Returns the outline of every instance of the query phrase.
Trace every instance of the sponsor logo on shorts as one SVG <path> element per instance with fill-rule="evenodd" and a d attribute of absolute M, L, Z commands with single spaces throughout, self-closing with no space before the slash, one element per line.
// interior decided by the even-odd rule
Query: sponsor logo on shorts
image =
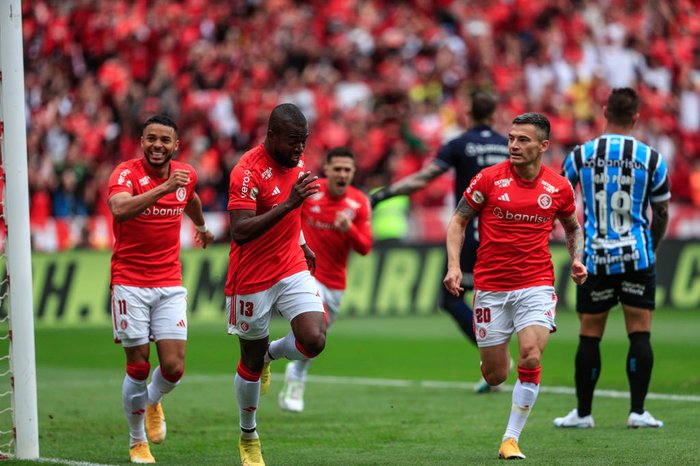
<path fill-rule="evenodd" d="M 626 293 L 635 295 L 639 296 L 643 296 L 646 288 L 643 284 L 634 283 L 626 281 L 622 281 L 621 286 L 621 290 Z"/>
<path fill-rule="evenodd" d="M 590 296 L 591 300 L 595 302 L 603 301 L 611 299 L 614 297 L 614 289 L 610 288 L 610 289 L 601 290 L 597 291 L 591 291 Z"/>
<path fill-rule="evenodd" d="M 187 326 L 185 321 L 184 320 L 180 320 L 176 325 L 177 327 L 181 327 L 186 328 Z"/>

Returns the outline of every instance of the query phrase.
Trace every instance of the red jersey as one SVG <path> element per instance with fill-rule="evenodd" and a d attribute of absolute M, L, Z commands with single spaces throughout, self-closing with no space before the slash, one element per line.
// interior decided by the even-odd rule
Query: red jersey
<path fill-rule="evenodd" d="M 197 176 L 192 166 L 171 159 L 170 170 L 184 169 L 189 171 L 189 183 L 173 192 L 162 197 L 153 205 L 134 218 L 120 222 L 113 220 L 113 232 L 115 240 L 111 262 L 111 284 L 144 287 L 182 286 L 182 278 L 180 258 L 180 240 L 181 222 L 185 207 L 194 198 Z M 167 181 L 168 178 L 159 178 L 151 171 L 143 157 L 124 162 L 118 165 L 109 177 L 108 198 L 120 192 L 126 192 L 134 196 L 142 194 Z"/>
<path fill-rule="evenodd" d="M 510 162 L 506 161 L 484 169 L 472 179 L 464 194 L 466 201 L 479 215 L 478 228 L 480 240 L 474 272 L 474 288 L 486 291 L 507 291 L 529 287 L 554 284 L 554 273 L 548 244 L 549 236 L 557 216 L 569 217 L 576 209 L 573 189 L 567 179 L 543 165 L 537 177 L 530 182 L 518 176 Z"/>
<path fill-rule="evenodd" d="M 259 237 L 240 245 L 232 241 L 229 256 L 229 265 L 225 289 L 226 295 L 249 294 L 265 290 L 284 278 L 308 269 L 299 241 L 301 230 L 301 208 L 297 208 L 287 214 L 271 228 Z M 262 143 L 244 154 L 231 172 L 229 189 L 228 210 L 253 210 L 258 215 L 264 214 L 286 200 L 296 182 L 304 170 L 304 155 L 295 168 L 283 167 L 273 160 Z"/>
<path fill-rule="evenodd" d="M 345 195 L 339 198 L 332 197 L 327 188 L 327 179 L 319 180 L 321 187 L 319 192 L 306 200 L 302 207 L 302 228 L 307 243 L 317 256 L 317 267 L 314 275 L 317 280 L 328 288 L 336 290 L 344 290 L 346 285 L 346 273 L 348 257 L 351 249 L 363 255 L 367 254 L 371 250 L 373 239 L 370 221 L 370 209 L 367 197 L 359 190 L 352 186 L 348 186 Z M 353 222 L 347 232 L 343 232 L 334 226 L 335 219 L 338 212 L 345 212 Z"/>

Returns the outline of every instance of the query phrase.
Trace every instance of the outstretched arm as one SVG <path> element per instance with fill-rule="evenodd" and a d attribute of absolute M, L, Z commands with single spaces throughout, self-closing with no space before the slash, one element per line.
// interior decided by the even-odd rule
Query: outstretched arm
<path fill-rule="evenodd" d="M 371 206 L 373 207 L 377 204 L 382 201 L 398 195 L 410 194 L 422 189 L 431 181 L 446 171 L 435 163 L 431 163 L 419 171 L 412 174 L 372 194 L 370 197 Z"/>
<path fill-rule="evenodd" d="M 653 247 L 654 251 L 656 252 L 661 241 L 666 231 L 669 219 L 668 214 L 669 204 L 668 200 L 663 202 L 651 203 L 652 219 L 650 227 Z"/>
<path fill-rule="evenodd" d="M 571 278 L 576 284 L 581 285 L 586 281 L 588 273 L 586 267 L 582 262 L 583 244 L 583 232 L 575 213 L 568 217 L 558 217 L 565 232 L 566 242 L 566 246 L 572 261 L 572 269 Z"/>
<path fill-rule="evenodd" d="M 460 255 L 464 240 L 466 227 L 472 220 L 477 215 L 462 196 L 447 227 L 447 237 L 446 241 L 447 255 L 447 272 L 443 281 L 444 285 L 449 292 L 455 296 L 459 296 L 463 289 L 461 286 L 462 278 L 462 273 L 460 263 Z"/>

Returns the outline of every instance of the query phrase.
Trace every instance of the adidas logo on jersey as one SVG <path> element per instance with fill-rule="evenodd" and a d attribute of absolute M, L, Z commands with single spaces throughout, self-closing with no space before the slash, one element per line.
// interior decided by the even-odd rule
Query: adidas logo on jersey
<path fill-rule="evenodd" d="M 510 202 L 510 199 L 508 193 L 504 193 L 504 194 L 498 197 L 498 200 L 509 202 Z"/>
<path fill-rule="evenodd" d="M 276 195 L 280 194 L 280 188 L 279 190 L 278 186 L 275 186 L 272 192 L 272 195 Z"/>

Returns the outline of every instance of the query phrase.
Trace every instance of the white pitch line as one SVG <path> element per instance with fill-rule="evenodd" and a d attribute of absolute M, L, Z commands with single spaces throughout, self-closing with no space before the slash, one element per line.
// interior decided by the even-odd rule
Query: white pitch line
<path fill-rule="evenodd" d="M 113 466 L 111 465 L 98 463 L 94 463 L 82 461 L 76 461 L 68 460 L 57 458 L 40 458 L 33 461 L 40 463 L 56 464 L 70 466 Z"/>
<path fill-rule="evenodd" d="M 350 385 L 406 388 L 415 387 L 464 390 L 473 390 L 477 384 L 468 382 L 444 381 L 425 380 L 421 381 L 400 379 L 371 378 L 363 377 L 349 377 L 310 375 L 307 382 L 340 385 Z M 183 384 L 222 383 L 233 382 L 233 374 L 203 375 L 184 375 Z M 75 380 L 46 384 L 47 387 L 68 386 L 79 388 L 89 386 L 117 386 L 121 385 L 121 379 L 93 380 L 87 383 Z M 648 393 L 647 399 L 700 403 L 700 395 L 688 395 L 653 393 Z M 542 385 L 539 392 L 557 394 L 574 395 L 576 390 L 572 387 L 552 386 Z M 595 389 L 595 396 L 610 398 L 629 398 L 629 392 L 603 389 Z M 272 374 L 272 380 L 283 380 L 283 374 Z M 503 385 L 504 390 L 512 390 L 512 385 Z M 45 388 L 39 379 L 39 388 Z"/>
<path fill-rule="evenodd" d="M 308 382 L 315 382 L 331 384 L 352 385 L 368 385 L 402 387 L 413 387 L 418 386 L 428 388 L 439 388 L 448 389 L 471 390 L 475 388 L 476 384 L 467 382 L 435 381 L 426 380 L 422 381 L 415 381 L 396 379 L 376 379 L 345 377 L 323 376 L 308 376 Z M 700 402 L 700 396 L 692 395 L 678 395 L 670 394 L 648 393 L 647 399 L 653 399 L 671 401 L 694 402 Z M 630 393 L 626 391 L 604 390 L 598 388 L 595 392 L 595 396 L 613 398 L 628 398 Z M 575 389 L 571 387 L 567 387 L 547 386 L 540 386 L 540 392 L 573 395 L 575 394 Z M 503 389 L 512 391 L 512 385 L 503 385 Z M 281 375 L 273 374 L 273 379 L 283 379 Z"/>

